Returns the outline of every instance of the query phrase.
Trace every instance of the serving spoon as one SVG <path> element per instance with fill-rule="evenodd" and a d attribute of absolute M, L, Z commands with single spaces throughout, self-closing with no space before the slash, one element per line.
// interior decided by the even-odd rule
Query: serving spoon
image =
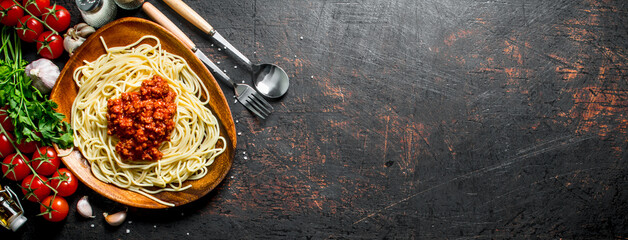
<path fill-rule="evenodd" d="M 204 19 L 190 7 L 181 0 L 164 0 L 165 3 L 182 16 L 214 40 L 219 47 L 224 49 L 229 54 L 233 56 L 251 72 L 252 72 L 252 79 L 255 87 L 259 93 L 268 98 L 278 98 L 282 96 L 287 92 L 289 85 L 289 79 L 285 71 L 280 67 L 274 64 L 265 63 L 261 64 L 254 64 L 245 56 L 234 47 Z"/>

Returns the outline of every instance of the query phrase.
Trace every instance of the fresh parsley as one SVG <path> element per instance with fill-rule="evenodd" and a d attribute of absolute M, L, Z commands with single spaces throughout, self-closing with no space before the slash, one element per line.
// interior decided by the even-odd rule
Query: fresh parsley
<path fill-rule="evenodd" d="M 24 69 L 27 63 L 22 57 L 21 46 L 21 42 L 14 30 L 10 27 L 2 27 L 0 39 L 2 43 L 2 47 L 0 47 L 0 106 L 8 106 L 7 112 L 15 128 L 14 133 L 18 142 L 24 141 L 38 141 L 45 145 L 50 145 L 55 142 L 60 148 L 70 148 L 73 144 L 73 138 L 71 126 L 67 122 L 63 121 L 64 115 L 55 111 L 57 104 L 45 96 L 31 84 L 31 80 L 25 75 Z M 36 134 L 37 132 L 41 133 L 41 137 Z"/>

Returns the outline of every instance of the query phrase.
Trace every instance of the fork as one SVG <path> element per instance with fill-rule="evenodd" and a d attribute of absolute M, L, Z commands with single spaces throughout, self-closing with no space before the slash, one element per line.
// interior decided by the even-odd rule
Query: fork
<path fill-rule="evenodd" d="M 245 106 L 248 110 L 252 112 L 260 118 L 265 119 L 272 112 L 273 108 L 259 93 L 250 86 L 242 83 L 238 83 L 233 80 L 227 75 L 215 64 L 196 48 L 192 48 L 192 49 L 200 60 L 210 67 L 213 73 L 219 76 L 219 78 L 226 82 L 234 89 L 236 98 L 239 102 Z"/>
<path fill-rule="evenodd" d="M 201 51 L 196 46 L 179 28 L 154 6 L 150 3 L 146 2 L 142 5 L 142 10 L 155 21 L 175 35 L 187 47 L 204 63 L 209 67 L 214 74 L 219 76 L 219 78 L 229 84 L 234 90 L 236 99 L 246 108 L 260 118 L 265 119 L 272 112 L 273 108 L 259 93 L 250 86 L 246 84 L 236 82 L 227 75 Z"/>

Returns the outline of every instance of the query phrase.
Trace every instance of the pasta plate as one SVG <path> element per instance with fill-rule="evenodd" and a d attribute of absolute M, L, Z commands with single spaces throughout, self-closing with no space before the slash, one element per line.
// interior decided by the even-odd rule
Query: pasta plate
<path fill-rule="evenodd" d="M 129 17 L 120 19 L 102 27 L 88 38 L 77 50 L 62 70 L 57 83 L 53 89 L 50 98 L 58 104 L 57 111 L 66 115 L 66 121 L 70 122 L 72 104 L 79 90 L 73 79 L 73 73 L 76 68 L 83 65 L 85 61 L 93 61 L 106 52 L 100 39 L 104 39 L 108 47 L 123 46 L 133 43 L 143 36 L 148 35 L 156 36 L 161 43 L 163 49 L 170 53 L 178 55 L 185 59 L 190 67 L 203 81 L 208 90 L 210 102 L 208 107 L 216 117 L 220 125 L 220 135 L 225 138 L 226 149 L 208 168 L 208 173 L 202 179 L 185 181 L 192 187 L 180 192 L 161 192 L 154 195 L 159 200 L 179 206 L 196 200 L 207 194 L 212 190 L 224 179 L 231 167 L 235 153 L 236 139 L 235 128 L 230 109 L 219 85 L 208 70 L 198 58 L 173 35 L 159 25 L 145 19 Z M 114 201 L 133 207 L 152 209 L 168 208 L 169 206 L 161 204 L 143 195 L 102 182 L 92 174 L 89 163 L 82 155 L 78 148 L 74 148 L 68 155 L 61 158 L 65 165 L 87 186 L 98 193 Z M 67 150 L 59 150 L 63 153 Z"/>

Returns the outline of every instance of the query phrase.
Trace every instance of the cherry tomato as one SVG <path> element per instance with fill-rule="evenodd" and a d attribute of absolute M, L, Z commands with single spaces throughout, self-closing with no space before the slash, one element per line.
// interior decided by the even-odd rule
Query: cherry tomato
<path fill-rule="evenodd" d="M 57 190 L 59 196 L 67 197 L 73 194 L 77 190 L 78 184 L 78 180 L 68 169 L 64 168 L 60 168 L 52 177 L 50 182 L 50 186 Z"/>
<path fill-rule="evenodd" d="M 13 131 L 14 129 L 14 127 L 7 111 L 8 110 L 8 106 L 3 106 L 5 107 L 0 108 L 0 122 L 5 131 Z"/>
<path fill-rule="evenodd" d="M 23 5 L 29 12 L 38 17 L 41 16 L 44 11 L 44 9 L 50 6 L 50 0 L 23 0 Z"/>
<path fill-rule="evenodd" d="M 38 54 L 45 58 L 54 59 L 58 57 L 62 54 L 64 50 L 63 45 L 63 38 L 57 34 L 55 34 L 51 31 L 47 31 L 40 34 L 36 42 Z"/>
<path fill-rule="evenodd" d="M 40 214 L 47 220 L 53 222 L 58 222 L 63 220 L 67 217 L 69 209 L 68 203 L 63 197 L 51 195 L 47 197 L 41 202 L 40 209 Z"/>
<path fill-rule="evenodd" d="M 43 176 L 36 177 L 32 174 L 23 179 L 21 186 L 22 186 L 22 191 L 27 200 L 34 202 L 39 202 L 51 194 L 51 189 L 44 184 L 49 180 Z"/>
<path fill-rule="evenodd" d="M 36 150 L 33 154 L 31 164 L 32 168 L 39 174 L 46 176 L 50 176 L 56 172 L 60 165 L 60 159 L 57 154 L 54 148 L 49 146 L 44 146 L 46 147 L 41 147 Z"/>
<path fill-rule="evenodd" d="M 58 32 L 62 32 L 68 28 L 72 19 L 68 10 L 62 6 L 54 4 L 56 5 L 45 8 L 42 17 L 47 25 L 53 29 Z"/>
<path fill-rule="evenodd" d="M 3 0 L 0 4 L 0 14 L 1 18 L 0 23 L 1 23 L 7 26 L 15 26 L 18 22 L 19 19 L 24 15 L 24 11 L 12 0 Z"/>
<path fill-rule="evenodd" d="M 15 139 L 13 135 L 11 133 L 7 132 L 6 134 L 0 134 L 0 157 L 4 158 L 5 157 L 15 152 L 15 148 L 13 146 L 11 142 Z"/>
<path fill-rule="evenodd" d="M 33 153 L 39 149 L 41 145 L 38 141 L 26 141 L 26 139 L 22 139 L 21 142 L 17 142 L 17 148 L 23 153 Z M 36 133 L 37 136 L 42 137 L 42 134 L 40 133 Z"/>
<path fill-rule="evenodd" d="M 11 180 L 15 181 L 19 181 L 23 179 L 28 176 L 31 172 L 28 166 L 28 159 L 26 156 L 14 154 L 11 154 L 6 157 L 3 162 L 2 166 L 3 176 Z"/>
<path fill-rule="evenodd" d="M 19 37 L 24 41 L 27 42 L 34 42 L 37 38 L 43 31 L 44 28 L 42 23 L 38 21 L 34 18 L 30 16 L 23 16 L 19 21 L 16 29 Z"/>

